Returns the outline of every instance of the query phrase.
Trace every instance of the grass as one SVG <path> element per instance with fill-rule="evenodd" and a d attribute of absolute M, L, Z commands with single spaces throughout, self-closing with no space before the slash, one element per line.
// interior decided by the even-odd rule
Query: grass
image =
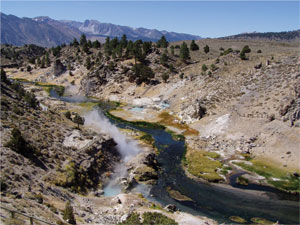
<path fill-rule="evenodd" d="M 237 178 L 237 182 L 238 184 L 247 186 L 249 182 L 248 179 L 242 176 L 240 176 Z"/>
<path fill-rule="evenodd" d="M 232 221 L 240 224 L 247 223 L 247 219 L 246 221 L 244 218 L 237 216 L 231 216 L 228 218 Z"/>
<path fill-rule="evenodd" d="M 223 179 L 217 172 L 218 169 L 222 168 L 222 164 L 220 161 L 211 159 L 207 156 L 207 152 L 204 151 L 188 150 L 186 154 L 186 162 L 188 169 L 189 172 L 194 175 L 204 179 L 211 182 L 218 182 L 223 180 Z"/>
<path fill-rule="evenodd" d="M 205 156 L 215 159 L 219 158 L 220 156 L 218 153 L 214 152 L 205 152 L 203 153 L 204 155 Z"/>
<path fill-rule="evenodd" d="M 121 118 L 113 115 L 108 111 L 104 113 L 107 117 L 117 121 L 120 122 L 136 126 L 140 127 L 156 129 L 165 129 L 166 127 L 160 124 L 156 123 L 147 122 L 143 121 L 128 121 Z"/>
<path fill-rule="evenodd" d="M 255 217 L 250 219 L 252 220 L 251 221 L 255 223 L 256 224 L 275 224 L 275 222 L 269 221 L 263 218 Z"/>
<path fill-rule="evenodd" d="M 252 166 L 245 163 L 234 163 L 237 165 L 248 171 L 250 171 L 262 176 L 266 178 L 267 182 L 268 183 L 277 188 L 281 190 L 294 193 L 295 192 L 300 192 L 300 184 L 299 179 L 288 172 L 284 170 L 270 164 L 270 163 L 259 161 L 261 160 L 249 160 L 252 162 Z M 280 179 L 279 181 L 275 181 L 271 179 L 274 178 Z"/>
<path fill-rule="evenodd" d="M 184 141 L 185 139 L 184 135 L 175 133 L 175 132 L 169 129 L 166 129 L 166 132 L 170 133 L 173 139 L 173 140 L 178 141 Z"/>
<path fill-rule="evenodd" d="M 168 113 L 169 112 L 163 112 L 159 114 L 160 121 L 158 122 L 166 126 L 170 126 L 175 127 L 179 129 L 184 130 L 184 135 L 197 135 L 199 134 L 198 131 L 191 128 L 186 124 L 182 124 L 176 121 L 176 118 Z"/>
<path fill-rule="evenodd" d="M 141 140 L 147 143 L 147 144 L 154 145 L 155 140 L 154 139 L 150 134 L 144 133 L 146 134 L 144 134 L 140 137 L 140 141 Z"/>
<path fill-rule="evenodd" d="M 223 175 L 227 175 L 228 174 L 231 169 L 232 171 L 232 167 L 228 166 L 225 166 L 225 165 L 221 168 L 220 173 Z"/>
<path fill-rule="evenodd" d="M 60 97 L 61 96 L 64 94 L 65 87 L 60 85 L 56 85 L 48 83 L 37 82 L 33 83 L 37 86 L 43 87 L 43 88 L 46 92 L 50 94 L 51 90 L 54 89 L 57 93 Z"/>
<path fill-rule="evenodd" d="M 181 201 L 192 201 L 192 199 L 184 195 L 183 195 L 178 191 L 174 190 L 170 187 L 168 185 L 167 190 L 168 194 L 169 192 L 170 197 L 176 200 Z"/>

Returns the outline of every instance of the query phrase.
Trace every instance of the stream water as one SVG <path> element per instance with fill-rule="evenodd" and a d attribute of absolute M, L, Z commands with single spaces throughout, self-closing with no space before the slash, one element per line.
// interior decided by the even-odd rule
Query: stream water
<path fill-rule="evenodd" d="M 164 205 L 169 204 L 175 204 L 180 210 L 188 212 L 192 214 L 206 216 L 214 219 L 219 222 L 232 223 L 229 219 L 230 216 L 239 216 L 245 219 L 250 223 L 250 219 L 254 217 L 261 217 L 275 222 L 278 221 L 285 224 L 299 224 L 299 205 L 298 201 L 278 200 L 274 195 L 274 189 L 269 188 L 272 191 L 265 190 L 266 195 L 270 195 L 274 199 L 271 199 L 267 196 L 264 197 L 249 193 L 237 188 L 228 188 L 195 181 L 187 177 L 181 166 L 181 161 L 184 151 L 184 141 L 179 141 L 173 140 L 172 136 L 164 130 L 158 130 L 131 126 L 134 128 L 150 134 L 155 140 L 155 145 L 160 151 L 158 156 L 158 160 L 161 170 L 157 184 L 152 187 L 150 191 L 152 198 Z M 165 188 L 169 187 L 192 199 L 193 201 L 180 202 L 171 198 Z M 111 120 L 112 123 L 121 128 L 129 125 Z"/>
<path fill-rule="evenodd" d="M 274 222 L 278 221 L 284 224 L 299 224 L 299 201 L 281 200 L 276 197 L 273 189 L 264 189 L 265 196 L 253 194 L 238 188 L 231 188 L 194 181 L 186 176 L 184 171 L 181 166 L 181 161 L 184 151 L 184 141 L 179 141 L 173 140 L 171 135 L 164 130 L 156 129 L 143 128 L 127 124 L 110 119 L 110 122 L 118 127 L 123 128 L 131 127 L 152 135 L 155 141 L 155 145 L 160 151 L 158 157 L 158 162 L 161 168 L 157 182 L 153 187 L 140 187 L 139 190 L 150 199 L 159 202 L 163 205 L 170 204 L 175 204 L 181 210 L 196 215 L 206 216 L 214 219 L 219 222 L 228 223 L 233 223 L 229 219 L 230 216 L 239 216 L 251 223 L 251 218 L 256 217 L 264 218 Z M 177 201 L 171 198 L 165 188 L 169 187 L 192 199 L 194 201 Z M 64 101 L 72 101 L 73 99 L 57 97 Z M 110 195 L 117 194 L 118 190 L 109 194 Z M 112 189 L 107 188 L 107 192 Z"/>

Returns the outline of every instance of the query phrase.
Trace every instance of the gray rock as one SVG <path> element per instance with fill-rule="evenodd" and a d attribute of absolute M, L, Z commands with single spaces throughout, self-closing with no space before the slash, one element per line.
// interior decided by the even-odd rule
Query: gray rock
<path fill-rule="evenodd" d="M 178 210 L 176 205 L 172 204 L 169 204 L 163 208 L 170 212 L 174 212 Z"/>
<path fill-rule="evenodd" d="M 103 195 L 104 193 L 104 191 L 102 190 L 98 190 L 93 193 L 95 195 L 93 196 L 99 197 Z"/>

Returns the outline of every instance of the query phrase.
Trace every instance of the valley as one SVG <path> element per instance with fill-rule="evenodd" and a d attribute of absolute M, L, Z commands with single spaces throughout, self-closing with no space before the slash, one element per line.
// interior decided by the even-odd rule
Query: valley
<path fill-rule="evenodd" d="M 123 222 L 135 213 L 158 212 L 181 224 L 251 223 L 263 220 L 282 223 L 298 223 L 299 198 L 300 76 L 299 42 L 290 41 L 205 39 L 196 41 L 199 50 L 189 50 L 190 57 L 183 58 L 183 42 L 165 43 L 162 38 L 157 44 L 145 42 L 132 42 L 125 39 L 108 39 L 99 46 L 82 38 L 79 42 L 53 48 L 38 50 L 32 46 L 18 47 L 5 45 L 1 47 L 3 68 L 9 81 L 1 83 L 1 145 L 4 172 L 0 175 L 7 189 L 1 195 L 6 206 L 37 215 L 49 221 L 62 221 L 64 202 L 68 200 L 72 203 L 78 224 L 92 223 L 115 224 Z M 14 128 L 18 128 L 27 143 L 39 151 L 27 155 L 6 145 Z M 175 206 L 183 212 L 170 213 L 170 208 L 162 209 L 167 205 Z M 83 123 L 74 123 L 76 115 L 85 119 Z M 27 93 L 34 93 L 36 100 L 28 101 Z M 19 79 L 25 91 L 16 84 Z M 28 211 L 26 204 L 31 204 L 32 212 Z M 186 41 L 188 48 L 191 49 L 191 41 Z M 246 59 L 241 56 L 241 52 L 246 53 Z M 206 53 L 205 46 L 210 46 Z M 33 101 L 33 106 L 27 105 Z"/>

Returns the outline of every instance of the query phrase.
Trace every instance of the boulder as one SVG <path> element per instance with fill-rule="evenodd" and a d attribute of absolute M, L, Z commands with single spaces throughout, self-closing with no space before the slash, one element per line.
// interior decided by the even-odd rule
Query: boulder
<path fill-rule="evenodd" d="M 262 63 L 258 64 L 253 67 L 256 69 L 261 69 L 262 67 Z"/>
<path fill-rule="evenodd" d="M 170 212 L 174 212 L 178 210 L 176 205 L 172 204 L 168 204 L 168 205 L 164 207 L 164 209 Z"/>
<path fill-rule="evenodd" d="M 59 59 L 57 59 L 54 64 L 54 76 L 58 76 L 65 72 L 66 72 L 66 68 L 61 62 Z"/>
<path fill-rule="evenodd" d="M 104 193 L 104 191 L 102 190 L 98 190 L 93 193 L 95 195 L 93 196 L 99 197 L 103 195 Z"/>
<path fill-rule="evenodd" d="M 157 170 L 157 161 L 156 157 L 157 158 L 155 154 L 153 153 L 149 153 L 151 154 L 148 154 L 145 158 L 143 163 L 148 166 L 156 170 Z"/>
<path fill-rule="evenodd" d="M 134 173 L 136 174 L 134 178 L 135 178 L 136 181 L 145 181 L 154 180 L 158 178 L 158 174 L 157 173 L 153 168 L 146 166 L 141 166 L 136 169 Z"/>

